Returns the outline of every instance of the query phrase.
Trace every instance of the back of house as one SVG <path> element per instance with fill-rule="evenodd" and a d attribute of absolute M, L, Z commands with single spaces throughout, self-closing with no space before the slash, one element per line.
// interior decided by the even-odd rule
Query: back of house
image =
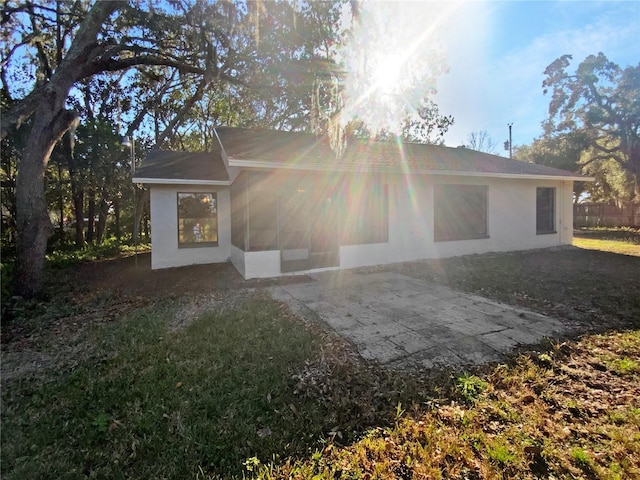
<path fill-rule="evenodd" d="M 133 181 L 146 184 L 151 192 L 152 269 L 231 261 L 245 278 L 259 278 L 332 269 L 359 267 L 478 253 L 529 249 L 571 244 L 573 229 L 573 181 L 588 179 L 577 174 L 466 149 L 412 143 L 351 140 L 338 159 L 326 139 L 305 133 L 218 127 L 216 147 L 207 153 L 150 152 Z"/>

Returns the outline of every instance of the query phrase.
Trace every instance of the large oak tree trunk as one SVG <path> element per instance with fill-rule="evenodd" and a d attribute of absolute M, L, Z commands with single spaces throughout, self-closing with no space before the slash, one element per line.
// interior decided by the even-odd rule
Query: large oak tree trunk
<path fill-rule="evenodd" d="M 96 56 L 101 49 L 96 40 L 103 23 L 121 4 L 117 2 L 96 2 L 86 15 L 69 50 L 67 57 L 62 61 L 49 81 L 33 90 L 28 96 L 2 118 L 2 139 L 7 135 L 9 126 L 19 127 L 26 118 L 32 116 L 33 122 L 28 141 L 20 162 L 16 184 L 17 229 L 16 259 L 14 281 L 16 294 L 26 297 L 38 296 L 44 292 L 44 263 L 48 237 L 53 233 L 53 226 L 49 218 L 45 199 L 44 180 L 45 171 L 53 148 L 76 118 L 76 113 L 65 109 L 65 102 L 71 89 L 75 82 L 94 73 Z"/>
<path fill-rule="evenodd" d="M 24 151 L 18 170 L 16 192 L 17 226 L 16 260 L 14 281 L 16 293 L 27 298 L 37 296 L 43 292 L 44 276 L 44 262 L 48 238 L 54 231 L 48 212 L 45 198 L 44 177 L 47 164 L 54 146 L 75 118 L 74 113 L 60 108 L 56 109 L 57 97 L 54 92 L 47 96 L 34 113 L 34 121 L 30 134 L 28 143 Z"/>

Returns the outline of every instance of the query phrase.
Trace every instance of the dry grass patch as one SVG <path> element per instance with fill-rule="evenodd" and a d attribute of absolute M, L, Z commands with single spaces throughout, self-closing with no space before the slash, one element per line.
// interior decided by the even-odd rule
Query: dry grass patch
<path fill-rule="evenodd" d="M 593 478 L 612 479 L 637 478 L 640 474 L 640 375 L 636 364 L 640 359 L 640 331 L 590 336 L 578 342 L 558 345 L 550 353 L 520 356 L 512 366 L 498 366 L 487 376 L 485 389 L 474 398 L 462 397 L 456 402 L 434 406 L 420 415 L 398 416 L 393 427 L 370 430 L 359 442 L 341 448 L 331 444 L 304 462 L 290 462 L 277 468 L 252 465 L 256 478 L 399 478 L 403 479 L 434 478 Z M 470 381 L 468 375 L 460 383 Z"/>

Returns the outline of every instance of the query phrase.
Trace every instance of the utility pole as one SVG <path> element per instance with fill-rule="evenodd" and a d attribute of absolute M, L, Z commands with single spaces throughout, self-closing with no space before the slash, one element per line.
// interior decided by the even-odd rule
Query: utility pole
<path fill-rule="evenodd" d="M 504 145 L 505 150 L 509 150 L 509 158 L 512 159 L 512 127 L 513 123 L 509 123 L 508 125 L 509 131 L 509 137 L 508 141 L 505 142 Z"/>

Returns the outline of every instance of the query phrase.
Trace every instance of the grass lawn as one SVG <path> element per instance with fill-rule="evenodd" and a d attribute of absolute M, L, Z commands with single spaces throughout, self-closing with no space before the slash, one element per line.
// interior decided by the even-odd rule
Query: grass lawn
<path fill-rule="evenodd" d="M 388 267 L 418 277 L 557 316 L 586 334 L 579 338 L 561 339 L 535 351 L 524 352 L 508 364 L 462 372 L 440 371 L 417 374 L 393 372 L 359 358 L 351 347 L 321 324 L 300 318 L 261 293 L 261 282 L 239 282 L 230 270 L 194 267 L 161 272 L 133 268 L 126 261 L 89 263 L 52 270 L 53 297 L 49 302 L 14 304 L 2 323 L 2 380 L 1 476 L 8 479 L 41 478 L 318 478 L 640 478 L 640 257 L 575 248 L 567 250 L 474 256 Z"/>
<path fill-rule="evenodd" d="M 27 337 L 10 341 L 3 350 L 2 399 L 2 479 L 47 478 L 191 478 L 205 472 L 225 477 L 242 475 L 247 457 L 276 460 L 306 456 L 323 444 L 328 434 L 347 440 L 369 427 L 391 422 L 396 404 L 405 398 L 426 399 L 434 394 L 420 378 L 394 378 L 352 358 L 337 339 L 316 326 L 306 325 L 284 306 L 256 292 L 241 298 L 234 298 L 231 306 L 221 306 L 219 298 L 159 299 L 149 302 L 133 299 L 131 304 L 112 295 L 95 299 L 98 308 L 86 308 L 66 321 L 45 317 L 46 309 L 40 311 L 42 323 L 51 322 L 45 331 L 31 330 Z"/>
<path fill-rule="evenodd" d="M 596 229 L 584 229 L 575 231 L 573 245 L 580 248 L 586 249 L 597 250 L 635 256 L 640 256 L 640 230 L 627 228 L 600 228 Z"/>

